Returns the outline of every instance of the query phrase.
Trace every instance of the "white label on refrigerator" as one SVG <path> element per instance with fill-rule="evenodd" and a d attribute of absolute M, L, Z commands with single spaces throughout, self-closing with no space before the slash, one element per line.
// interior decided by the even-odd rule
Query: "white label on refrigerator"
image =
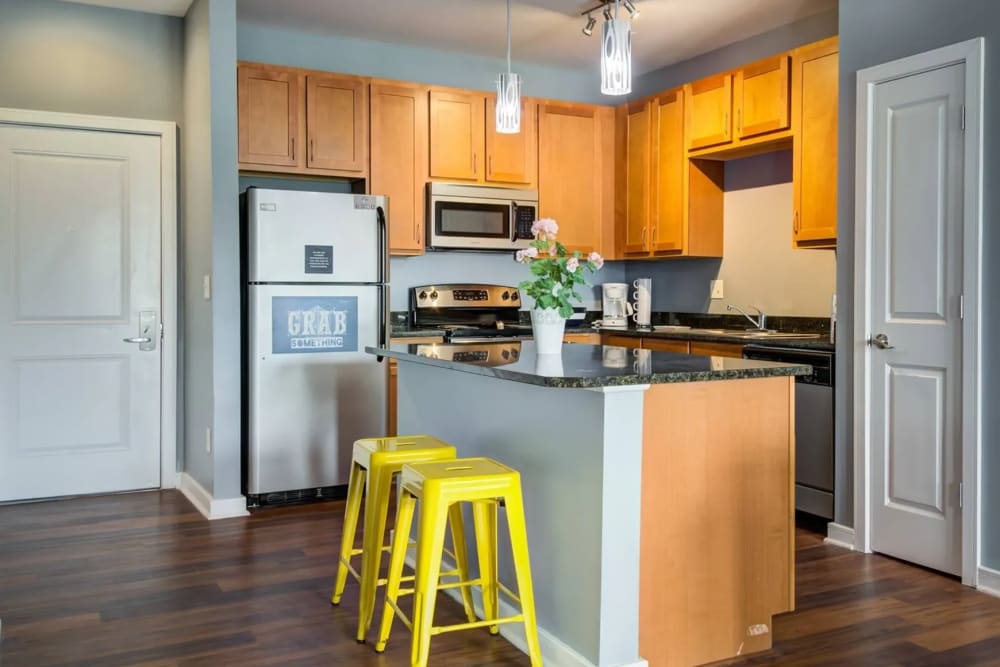
<path fill-rule="evenodd" d="M 376 210 L 376 200 L 374 196 L 364 195 L 354 195 L 354 209 Z"/>

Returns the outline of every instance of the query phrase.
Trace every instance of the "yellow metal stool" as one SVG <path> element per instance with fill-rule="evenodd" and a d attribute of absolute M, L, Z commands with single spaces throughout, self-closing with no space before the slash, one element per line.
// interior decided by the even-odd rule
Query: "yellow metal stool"
<path fill-rule="evenodd" d="M 401 492 L 392 544 L 384 611 L 375 651 L 384 651 L 395 613 L 412 632 L 411 667 L 427 666 L 431 636 L 446 632 L 489 626 L 491 634 L 497 634 L 500 623 L 523 622 L 531 667 L 541 667 L 542 663 L 538 641 L 520 475 L 516 471 L 486 457 L 403 465 L 400 477 Z M 472 503 L 480 571 L 479 579 L 439 585 L 440 570 L 446 523 L 463 501 Z M 464 595 L 472 585 L 481 585 L 483 593 L 484 620 L 448 626 L 432 626 L 437 590 L 460 587 Z M 497 512 L 500 501 L 506 505 L 518 596 L 499 583 L 497 573 Z M 418 525 L 416 573 L 413 590 L 401 590 L 402 572 L 416 505 L 418 498 L 422 504 Z M 521 604 L 521 614 L 499 619 L 498 592 Z M 399 594 L 414 593 L 412 620 L 406 617 L 397 604 Z"/>
<path fill-rule="evenodd" d="M 377 588 L 388 580 L 379 578 L 383 551 L 389 551 L 384 544 L 384 536 L 394 477 L 399 474 L 404 464 L 455 460 L 456 452 L 454 446 L 427 435 L 393 437 L 360 439 L 354 443 L 339 561 L 331 602 L 335 605 L 340 604 L 349 572 L 360 584 L 357 642 L 363 642 L 372 622 Z M 440 576 L 457 575 L 462 581 L 468 577 L 466 549 L 461 511 L 456 505 L 456 511 L 451 513 L 452 538 L 457 569 Z M 362 548 L 357 550 L 354 546 L 364 492 L 364 519 Z M 470 592 L 463 596 L 467 617 L 471 620 L 476 619 Z M 351 564 L 351 558 L 361 554 L 360 574 Z M 404 551 L 409 545 L 407 540 L 403 547 Z"/>

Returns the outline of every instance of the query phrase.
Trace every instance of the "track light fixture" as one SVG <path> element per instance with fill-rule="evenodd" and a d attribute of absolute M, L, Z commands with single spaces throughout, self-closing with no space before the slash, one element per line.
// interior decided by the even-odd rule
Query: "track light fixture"
<path fill-rule="evenodd" d="M 629 13 L 631 19 L 634 20 L 639 18 L 640 12 L 632 1 L 633 0 L 623 0 L 623 4 L 625 8 Z"/>
<path fill-rule="evenodd" d="M 593 30 L 596 25 L 597 21 L 592 16 L 588 14 L 587 17 L 588 18 L 586 26 L 582 30 L 583 34 L 587 36 L 591 36 L 593 34 Z"/>
<path fill-rule="evenodd" d="M 601 0 L 598 4 L 580 14 L 587 17 L 587 24 L 582 30 L 584 35 L 590 36 L 596 23 L 592 15 L 594 11 L 601 11 L 605 19 L 602 29 L 601 64 L 601 92 L 608 95 L 625 95 L 631 93 L 631 37 L 632 21 L 640 15 L 634 0 Z M 620 4 L 624 6 L 629 15 L 628 19 L 618 17 Z"/>
<path fill-rule="evenodd" d="M 603 15 L 606 21 L 610 21 L 613 20 L 613 15 L 610 6 L 606 6 L 604 10 L 603 11 Z"/>

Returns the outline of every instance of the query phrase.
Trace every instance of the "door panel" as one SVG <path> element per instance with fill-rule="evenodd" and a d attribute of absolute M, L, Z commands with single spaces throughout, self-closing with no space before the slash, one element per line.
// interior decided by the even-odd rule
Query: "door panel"
<path fill-rule="evenodd" d="M 783 54 L 742 68 L 738 73 L 736 86 L 738 98 L 736 103 L 737 119 L 737 135 L 742 139 L 776 131 L 788 129 L 790 124 L 789 113 L 790 72 L 788 54 Z"/>
<path fill-rule="evenodd" d="M 684 249 L 684 223 L 685 189 L 684 170 L 687 165 L 687 157 L 684 150 L 684 137 L 683 91 L 677 90 L 670 94 L 662 96 L 654 102 L 654 116 L 656 138 L 655 179 L 653 197 L 654 203 L 652 238 L 652 251 L 657 252 L 681 253 Z"/>
<path fill-rule="evenodd" d="M 537 102 L 529 98 L 521 98 L 521 121 L 520 132 L 513 134 L 501 134 L 495 130 L 495 96 L 490 96 L 486 101 L 485 132 L 487 164 L 485 179 L 490 182 L 524 185 L 533 184 L 536 179 L 538 153 L 536 128 L 537 122 Z"/>
<path fill-rule="evenodd" d="M 365 171 L 367 160 L 367 84 L 362 78 L 308 75 L 306 85 L 306 125 L 308 132 L 308 146 L 307 167 L 318 168 L 361 173 Z"/>
<path fill-rule="evenodd" d="M 692 150 L 732 142 L 732 74 L 722 74 L 685 85 L 688 149 Z"/>
<path fill-rule="evenodd" d="M 238 158 L 240 163 L 286 166 L 300 166 L 301 149 L 297 151 L 295 143 L 298 136 L 300 117 L 300 77 L 297 73 L 242 66 L 238 67 Z"/>
<path fill-rule="evenodd" d="M 650 248 L 649 229 L 652 139 L 651 106 L 647 101 L 629 105 L 627 112 L 626 197 L 626 223 L 624 253 L 629 254 L 647 254 Z"/>
<path fill-rule="evenodd" d="M 485 141 L 485 96 L 478 93 L 460 93 L 432 90 L 430 94 L 430 177 L 440 179 L 479 180 L 484 168 L 482 155 Z"/>
<path fill-rule="evenodd" d="M 873 157 L 870 167 L 873 180 L 871 335 L 886 334 L 892 349 L 871 348 L 872 518 L 872 549 L 946 572 L 957 573 L 961 570 L 961 524 L 958 483 L 961 473 L 961 327 L 959 311 L 962 275 L 962 203 L 963 143 L 959 120 L 964 96 L 964 65 L 958 64 L 877 84 L 874 93 Z"/>
<path fill-rule="evenodd" d="M 148 333 L 140 331 L 140 311 L 160 312 L 160 138 L 104 132 L 0 125 L 0 218 L 0 348 L 0 501 L 150 488 L 160 486 L 160 374 L 159 331 L 150 323 Z M 152 338 L 156 349 L 145 351 L 123 339 L 142 335 Z"/>

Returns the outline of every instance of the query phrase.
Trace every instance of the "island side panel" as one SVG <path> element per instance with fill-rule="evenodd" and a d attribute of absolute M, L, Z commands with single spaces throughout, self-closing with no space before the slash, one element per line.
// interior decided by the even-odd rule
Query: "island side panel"
<path fill-rule="evenodd" d="M 794 517 L 792 495 L 794 468 L 794 378 L 774 378 L 654 385 L 645 396 L 640 585 L 640 652 L 652 667 L 686 666 L 716 661 L 769 648 L 772 640 L 772 615 L 792 609 L 794 596 Z"/>
<path fill-rule="evenodd" d="M 575 653 L 589 664 L 604 666 L 632 664 L 638 660 L 638 581 L 641 466 L 641 432 L 643 387 L 613 394 L 590 390 L 542 387 L 400 360 L 398 367 L 398 405 L 399 433 L 428 433 L 456 445 L 460 457 L 483 456 L 494 458 L 520 471 L 524 496 L 537 616 L 543 651 L 554 651 L 553 664 L 560 664 Z M 499 543 L 501 581 L 514 589 L 505 519 L 501 511 Z M 479 575 L 467 513 L 472 576 Z M 632 516 L 607 516 L 612 507 L 633 507 Z M 517 643 L 520 625 L 500 626 Z M 607 595 L 619 607 L 611 610 L 601 591 L 615 591 L 617 595 Z M 620 597 L 623 591 L 632 591 L 631 607 Z M 632 428 L 615 428 L 625 420 L 634 424 Z M 605 469 L 612 462 L 620 467 L 613 471 Z M 620 567 L 631 558 L 631 567 Z"/>

